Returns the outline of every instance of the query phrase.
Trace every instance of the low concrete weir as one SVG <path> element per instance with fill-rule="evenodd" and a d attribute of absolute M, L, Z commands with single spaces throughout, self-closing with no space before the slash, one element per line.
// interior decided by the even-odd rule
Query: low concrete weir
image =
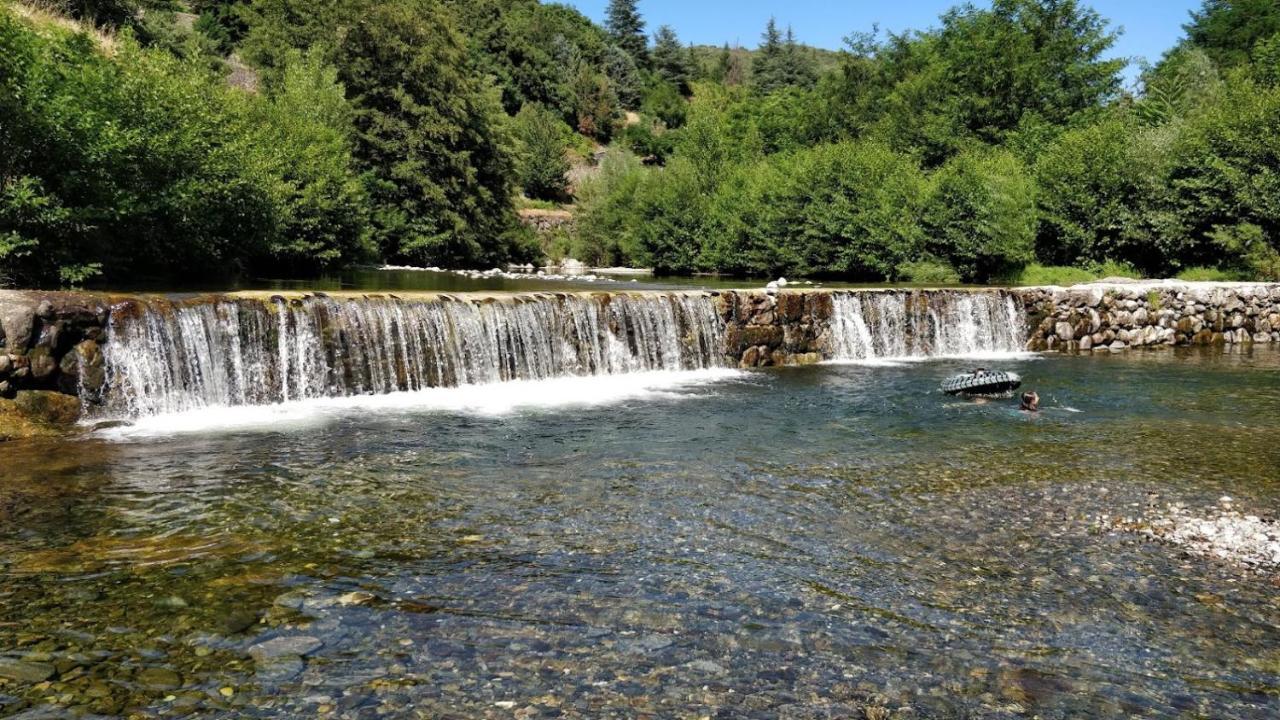
<path fill-rule="evenodd" d="M 1081 285 L 1073 288 L 957 289 L 663 291 L 488 294 L 235 293 L 182 299 L 85 293 L 0 291 L 0 398 L 13 398 L 18 392 L 45 392 L 77 397 L 88 414 L 106 417 L 137 417 L 223 406 L 271 404 L 293 400 L 419 390 L 427 388 L 587 375 L 809 364 L 829 360 L 867 360 L 984 354 L 1033 350 L 1089 351 L 1192 344 L 1280 342 L 1280 284 L 1163 283 Z"/>

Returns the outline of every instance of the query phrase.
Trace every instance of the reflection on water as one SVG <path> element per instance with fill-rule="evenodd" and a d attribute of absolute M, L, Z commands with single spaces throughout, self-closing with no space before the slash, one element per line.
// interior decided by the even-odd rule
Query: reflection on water
<path fill-rule="evenodd" d="M 719 376 L 592 404 L 509 403 L 499 415 L 460 403 L 312 409 L 324 422 L 139 436 L 91 436 L 73 443 L 0 445 L 0 714 L 36 713 L 44 708 L 112 716 L 339 717 L 1086 717 L 1109 716 L 1263 718 L 1280 711 L 1280 594 L 1274 581 L 1105 528 L 1097 518 L 1180 502 L 1202 507 L 1229 493 L 1239 506 L 1274 512 L 1280 498 L 1280 353 L 1260 351 L 1228 355 L 1190 351 L 1008 361 L 1044 399 L 1045 412 L 1026 416 L 1007 403 L 963 404 L 936 393 L 938 380 L 965 367 L 959 359 L 879 367 L 850 365 Z M 601 391 L 575 387 L 563 399 Z"/>

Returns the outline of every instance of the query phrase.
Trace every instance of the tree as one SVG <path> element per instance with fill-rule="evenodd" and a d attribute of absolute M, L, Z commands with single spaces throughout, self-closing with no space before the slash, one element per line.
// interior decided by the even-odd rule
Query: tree
<path fill-rule="evenodd" d="M 633 110 L 638 108 L 643 94 L 643 84 L 639 70 L 633 58 L 625 51 L 615 45 L 610 45 L 606 52 L 605 69 L 606 75 L 621 106 L 626 109 Z"/>
<path fill-rule="evenodd" d="M 515 224 L 511 203 L 513 169 L 508 139 L 501 133 L 499 100 L 471 70 L 465 44 L 445 9 L 435 0 L 401 0 L 397 2 L 372 2 L 351 11 L 361 19 L 347 29 L 335 51 L 335 63 L 354 109 L 357 156 L 372 178 L 370 185 L 375 238 L 385 258 L 429 264 L 471 265 L 501 261 L 512 248 L 504 244 Z"/>
<path fill-rule="evenodd" d="M 838 143 L 775 156 L 738 169 L 737 176 L 722 183 L 717 191 L 708 243 L 708 258 L 720 268 L 746 274 L 828 274 L 868 280 L 896 279 L 900 265 L 920 254 L 923 239 L 917 219 L 924 197 L 924 178 L 913 160 L 876 143 Z"/>
<path fill-rule="evenodd" d="M 1040 221 L 1037 238 L 1037 256 L 1041 262 L 1054 265 L 1088 265 L 1112 260 L 1126 262 L 1152 274 L 1203 262 L 1202 250 L 1177 225 L 1176 217 L 1169 212 L 1168 190 L 1170 165 L 1176 144 L 1177 126 L 1149 129 L 1139 127 L 1132 117 L 1118 114 L 1066 132 L 1040 154 L 1033 169 L 1039 186 Z"/>
<path fill-rule="evenodd" d="M 637 7 L 637 0 L 610 0 L 606 15 L 606 27 L 614 43 L 627 52 L 633 59 L 638 67 L 648 67 L 649 63 L 647 37 L 645 31 L 645 23 Z"/>
<path fill-rule="evenodd" d="M 1142 73 L 1143 95 L 1137 106 L 1138 113 L 1148 125 L 1159 125 L 1186 117 L 1197 110 L 1214 102 L 1221 91 L 1222 82 L 1216 67 L 1205 51 L 1193 45 L 1183 45 L 1167 53 L 1158 65 Z"/>
<path fill-rule="evenodd" d="M 788 26 L 781 62 L 781 73 L 785 87 L 811 88 L 817 80 L 817 70 L 809 52 L 796 41 L 793 30 Z"/>
<path fill-rule="evenodd" d="M 945 13 L 937 50 L 949 92 L 956 100 L 952 108 L 960 125 L 982 140 L 996 143 L 1029 120 L 1065 126 L 1075 115 L 1098 107 L 1118 92 L 1124 59 L 1104 60 L 1103 56 L 1114 43 L 1117 36 L 1107 29 L 1107 22 L 1097 13 L 1073 0 L 995 0 L 989 12 L 966 6 Z"/>
<path fill-rule="evenodd" d="M 791 28 L 787 29 L 785 36 L 779 31 L 775 19 L 771 18 L 762 37 L 762 43 L 753 59 L 752 80 L 754 88 L 762 94 L 768 94 L 789 87 L 809 88 L 816 82 L 817 72 L 811 57 L 806 49 L 799 45 Z"/>
<path fill-rule="evenodd" d="M 568 182 L 567 175 L 570 167 L 566 154 L 570 131 L 556 114 L 536 104 L 530 104 L 525 106 L 515 118 L 516 132 L 520 145 L 519 173 L 521 185 L 526 195 L 532 198 L 547 200 L 561 200 L 565 196 Z"/>
<path fill-rule="evenodd" d="M 692 68 L 687 50 L 680 42 L 673 28 L 668 25 L 663 25 L 657 30 L 651 59 L 654 71 L 661 79 L 677 88 L 680 94 L 687 96 L 691 93 Z"/>
<path fill-rule="evenodd" d="M 1253 49 L 1258 42 L 1280 33 L 1280 3 L 1275 0 L 1205 0 L 1200 10 L 1191 12 L 1191 22 L 1183 26 L 1189 41 L 1207 52 L 1214 62 L 1221 67 L 1233 67 L 1248 63 Z"/>
<path fill-rule="evenodd" d="M 782 69 L 783 56 L 785 52 L 782 35 L 777 26 L 776 19 L 771 17 L 762 36 L 762 41 L 752 60 L 752 77 L 753 87 L 762 93 L 769 93 L 785 85 Z"/>
<path fill-rule="evenodd" d="M 931 189 L 922 218 L 926 250 L 955 269 L 962 281 L 983 283 L 1015 274 L 1034 259 L 1036 223 L 1035 182 L 1016 156 L 1005 150 L 984 150 L 963 153 L 951 159 L 931 177 Z"/>
<path fill-rule="evenodd" d="M 1215 256 L 1211 249 L 1220 249 L 1222 233 L 1243 225 L 1254 225 L 1260 232 L 1232 232 L 1239 237 L 1255 236 L 1258 242 L 1269 244 L 1273 251 L 1280 251 L 1280 88 L 1261 85 L 1246 75 L 1238 73 L 1229 79 L 1220 102 L 1192 119 L 1172 150 L 1171 184 L 1180 223 L 1189 242 L 1206 251 L 1198 260 L 1207 260 Z"/>
<path fill-rule="evenodd" d="M 586 63 L 579 63 L 576 69 L 573 87 L 576 108 L 575 117 L 577 131 L 605 143 L 612 137 L 619 118 L 618 107 L 618 100 L 607 77 L 597 72 Z"/>
<path fill-rule="evenodd" d="M 269 169 L 269 186 L 276 209 L 275 231 L 265 250 L 265 265 L 300 273 L 348 265 L 362 261 L 374 254 L 370 242 L 367 198 L 353 158 L 352 112 L 334 68 L 326 64 L 318 47 L 305 54 L 294 50 L 285 69 L 281 86 L 269 99 L 255 106 L 257 131 L 252 134 Z"/>

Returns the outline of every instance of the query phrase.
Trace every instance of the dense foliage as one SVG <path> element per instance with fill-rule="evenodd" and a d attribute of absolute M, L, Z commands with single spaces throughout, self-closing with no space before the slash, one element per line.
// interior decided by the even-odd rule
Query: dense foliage
<path fill-rule="evenodd" d="M 0 283 L 47 284 L 307 272 L 371 260 L 471 267 L 571 254 L 588 263 L 649 265 L 665 272 L 810 275 L 931 282 L 1033 281 L 1118 272 L 1216 277 L 1275 277 L 1280 271 L 1280 1 L 1206 0 L 1185 25 L 1186 38 L 1124 90 L 1110 24 L 1080 0 L 1001 0 L 949 9 L 931 29 L 897 34 L 853 33 L 841 54 L 804 47 L 785 24 L 770 19 L 757 48 L 687 46 L 670 25 L 648 32 L 641 2 L 610 0 L 602 26 L 567 6 L 528 0 L 68 0 L 51 6 L 86 29 L 17 5 L 0 9 Z M 515 207 L 534 202 L 569 204 L 577 216 L 570 236 L 538 242 L 518 221 Z"/>

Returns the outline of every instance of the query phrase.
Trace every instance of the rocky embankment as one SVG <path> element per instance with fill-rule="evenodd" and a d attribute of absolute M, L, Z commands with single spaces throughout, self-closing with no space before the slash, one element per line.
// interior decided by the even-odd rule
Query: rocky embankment
<path fill-rule="evenodd" d="M 0 440 L 57 433 L 77 420 L 81 404 L 80 398 L 95 399 L 102 393 L 106 382 L 104 360 L 100 344 L 105 341 L 110 304 L 98 295 L 80 293 L 0 291 Z"/>
<path fill-rule="evenodd" d="M 1028 319 L 1029 351 L 1116 351 L 1137 347 L 1266 343 L 1280 342 L 1280 284 L 1210 283 L 1159 282 L 1098 283 L 1062 288 L 1028 288 L 1017 291 L 1023 302 Z"/>

